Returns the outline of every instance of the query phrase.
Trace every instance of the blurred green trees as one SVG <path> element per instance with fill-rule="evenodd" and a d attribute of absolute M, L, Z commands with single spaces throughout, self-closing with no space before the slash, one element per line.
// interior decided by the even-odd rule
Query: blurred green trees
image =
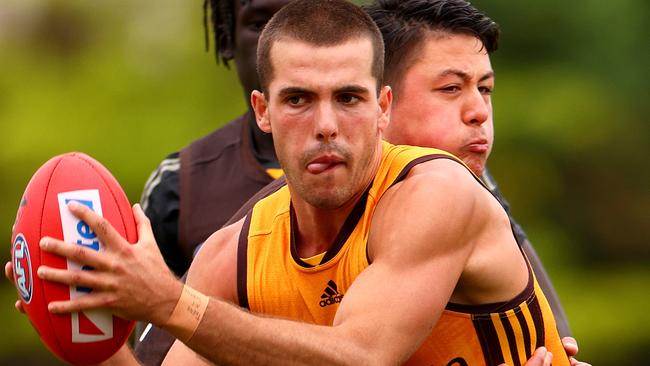
<path fill-rule="evenodd" d="M 650 2 L 639 0 L 565 2 L 556 0 L 538 2 L 483 0 L 474 3 L 502 25 L 501 47 L 492 58 L 497 77 L 494 99 L 496 142 L 490 165 L 514 211 L 544 260 L 560 294 L 581 347 L 581 358 L 599 365 L 642 364 L 650 354 L 650 316 L 642 307 L 650 298 L 648 294 L 650 246 L 650 96 L 648 91 L 650 60 Z M 138 200 L 144 181 L 162 158 L 243 111 L 244 100 L 234 72 L 216 66 L 212 52 L 204 53 L 201 2 L 177 2 L 161 0 L 76 2 L 55 0 L 6 0 L 0 3 L 0 131 L 3 147 L 0 151 L 0 227 L 7 243 L 0 260 L 8 261 L 11 227 L 20 196 L 32 173 L 49 158 L 65 151 L 82 150 L 103 162 L 117 176 L 133 203 Z M 7 331 L 0 333 L 0 365 L 28 359 L 30 364 L 54 364 L 25 318 L 13 311 L 14 291 L 6 280 L 0 286 L 0 316 Z"/>

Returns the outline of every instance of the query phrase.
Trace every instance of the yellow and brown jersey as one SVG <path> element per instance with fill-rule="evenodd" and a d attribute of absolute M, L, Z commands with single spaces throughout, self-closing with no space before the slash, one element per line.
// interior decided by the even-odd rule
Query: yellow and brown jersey
<path fill-rule="evenodd" d="M 553 315 L 550 307 L 539 286 L 529 265 L 529 281 L 527 287 L 515 298 L 507 302 L 481 305 L 465 305 L 448 303 L 430 335 L 405 365 L 437 365 L 454 366 L 497 365 L 504 363 L 511 365 L 523 365 L 538 347 L 545 346 L 554 354 L 553 365 L 569 365 L 557 331 Z"/>
<path fill-rule="evenodd" d="M 373 183 L 364 193 L 349 215 L 331 246 L 316 265 L 310 264 L 297 255 L 292 229 L 295 225 L 295 218 L 291 207 L 289 189 L 285 186 L 258 202 L 247 216 L 240 237 L 238 260 L 238 285 L 240 305 L 254 312 L 290 318 L 318 324 L 331 324 L 341 299 L 358 274 L 368 266 L 366 247 L 372 214 L 378 201 L 388 188 L 405 177 L 412 166 L 425 161 L 443 157 L 451 159 L 456 159 L 449 154 L 440 150 L 394 146 L 383 142 L 381 163 Z"/>
<path fill-rule="evenodd" d="M 429 160 L 444 158 L 463 163 L 442 150 L 392 145 L 383 143 L 381 164 L 373 181 L 349 215 L 330 248 L 317 263 L 298 258 L 292 227 L 296 225 L 288 188 L 284 186 L 255 205 L 247 216 L 240 235 L 238 251 L 238 295 L 240 305 L 254 312 L 323 325 L 331 325 L 341 300 L 354 280 L 369 264 L 366 250 L 371 221 L 376 205 L 387 190 L 405 177 L 413 166 Z M 543 296 L 536 296 L 539 290 L 531 273 L 528 288 L 514 300 L 516 304 L 496 304 L 492 307 L 467 307 L 449 304 L 431 335 L 407 363 L 415 365 L 492 365 L 506 361 L 515 366 L 530 356 L 530 347 L 541 345 L 549 346 L 549 340 L 559 340 L 550 310 Z"/>

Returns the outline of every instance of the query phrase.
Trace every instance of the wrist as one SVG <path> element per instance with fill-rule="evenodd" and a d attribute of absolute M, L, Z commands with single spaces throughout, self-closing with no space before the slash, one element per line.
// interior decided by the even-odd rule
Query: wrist
<path fill-rule="evenodd" d="M 163 286 L 158 292 L 161 296 L 161 298 L 156 300 L 154 305 L 150 307 L 150 312 L 144 316 L 145 320 L 160 328 L 163 328 L 172 314 L 182 294 L 184 283 L 175 280 L 171 285 Z"/>
<path fill-rule="evenodd" d="M 178 339 L 185 343 L 191 339 L 203 317 L 209 302 L 209 297 L 197 291 L 186 285 L 184 285 L 176 303 L 172 311 L 162 326 L 166 330 L 172 334 Z"/>

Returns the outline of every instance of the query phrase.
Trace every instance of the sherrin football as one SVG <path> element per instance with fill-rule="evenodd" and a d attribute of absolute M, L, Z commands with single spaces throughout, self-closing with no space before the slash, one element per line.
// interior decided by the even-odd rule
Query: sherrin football
<path fill-rule="evenodd" d="M 96 310 L 62 315 L 52 314 L 46 309 L 49 302 L 76 298 L 92 291 L 88 288 L 69 287 L 61 284 L 40 280 L 35 273 L 41 265 L 64 269 L 93 270 L 59 256 L 39 250 L 39 242 L 42 237 L 49 236 L 101 251 L 102 244 L 87 224 L 73 216 L 67 208 L 67 202 L 76 201 L 85 205 L 108 220 L 120 234 L 133 244 L 137 241 L 136 225 L 128 199 L 116 180 L 105 167 L 91 157 L 81 153 L 67 153 L 53 158 L 39 168 L 29 182 L 21 200 L 12 234 L 12 260 L 15 284 L 21 301 L 28 317 L 44 343 L 52 352 L 65 361 L 77 365 L 94 364 L 109 358 L 123 345 L 133 328 L 134 323 L 114 316 L 107 310 Z"/>

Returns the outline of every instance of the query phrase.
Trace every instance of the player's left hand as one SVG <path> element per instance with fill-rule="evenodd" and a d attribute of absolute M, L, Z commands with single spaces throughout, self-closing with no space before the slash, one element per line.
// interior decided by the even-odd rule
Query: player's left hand
<path fill-rule="evenodd" d="M 166 265 L 157 247 L 149 221 L 137 203 L 133 208 L 139 238 L 137 244 L 131 244 L 114 229 L 109 222 L 85 206 L 72 202 L 68 206 L 71 213 L 88 224 L 98 237 L 103 246 L 103 250 L 99 252 L 78 245 L 47 237 L 42 238 L 40 245 L 42 250 L 65 257 L 75 262 L 93 267 L 93 270 L 71 270 L 40 266 L 36 272 L 41 279 L 61 283 L 66 285 L 93 288 L 92 292 L 78 298 L 65 301 L 55 301 L 48 304 L 48 309 L 54 313 L 68 313 L 97 308 L 107 308 L 117 315 L 127 319 L 147 321 L 157 325 L 166 323 L 180 296 L 183 286 L 174 276 Z"/>

